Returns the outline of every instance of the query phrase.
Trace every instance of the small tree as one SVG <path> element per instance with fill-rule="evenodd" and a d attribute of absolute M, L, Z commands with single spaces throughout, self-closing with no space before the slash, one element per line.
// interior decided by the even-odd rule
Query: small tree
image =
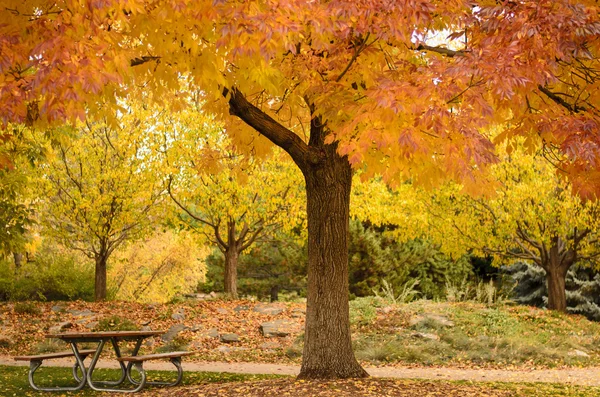
<path fill-rule="evenodd" d="M 220 250 L 224 257 L 224 291 L 234 298 L 238 298 L 237 279 L 238 267 L 241 254 L 255 243 L 273 237 L 279 229 L 289 230 L 295 227 L 302 227 L 304 222 L 303 205 L 304 192 L 299 173 L 280 152 L 274 152 L 270 159 L 259 162 L 251 156 L 244 156 L 235 152 L 235 146 L 223 133 L 219 126 L 201 114 L 188 113 L 173 121 L 174 128 L 164 133 L 164 149 L 166 168 L 174 172 L 168 176 L 167 189 L 172 200 L 183 212 L 179 217 L 185 224 L 202 234 L 205 238 Z M 186 116 L 195 119 L 195 123 L 190 123 Z M 196 147 L 203 140 L 206 146 Z"/>
<path fill-rule="evenodd" d="M 43 215 L 46 232 L 60 241 L 69 248 L 81 251 L 95 262 L 95 300 L 100 301 L 106 299 L 107 287 L 107 266 L 109 258 L 117 248 L 127 241 L 134 240 L 144 233 L 155 220 L 153 211 L 162 200 L 164 189 L 163 181 L 158 178 L 149 154 L 152 134 L 148 123 L 151 113 L 137 113 L 133 110 L 119 117 L 116 124 L 103 121 L 90 121 L 63 132 L 71 139 L 57 143 L 54 149 L 54 159 L 40 169 L 46 183 L 46 200 Z"/>

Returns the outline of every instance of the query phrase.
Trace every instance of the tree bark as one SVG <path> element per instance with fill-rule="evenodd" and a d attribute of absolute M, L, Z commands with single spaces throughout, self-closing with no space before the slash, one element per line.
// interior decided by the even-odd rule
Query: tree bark
<path fill-rule="evenodd" d="M 224 284 L 224 292 L 229 295 L 233 299 L 238 299 L 237 284 L 237 270 L 239 255 L 235 246 L 231 247 L 231 246 L 226 250 L 225 255 Z"/>
<path fill-rule="evenodd" d="M 95 262 L 95 301 L 102 301 L 106 300 L 107 290 L 107 263 L 108 255 L 104 253 L 96 255 Z"/>
<path fill-rule="evenodd" d="M 275 302 L 278 301 L 278 295 L 280 288 L 280 286 L 278 285 L 273 285 L 270 290 L 270 300 L 271 302 Z"/>
<path fill-rule="evenodd" d="M 550 269 L 546 271 L 546 275 L 548 294 L 548 310 L 555 310 L 565 312 L 567 307 L 566 298 L 566 286 L 565 288 L 566 271 L 564 274 L 558 269 Z"/>
<path fill-rule="evenodd" d="M 358 378 L 369 376 L 358 363 L 353 354 L 350 331 L 348 293 L 348 254 L 349 208 L 352 173 L 347 157 L 339 157 L 333 145 L 323 145 L 326 158 L 318 164 L 303 170 L 306 182 L 308 231 L 308 278 L 306 323 L 302 366 L 299 378 Z"/>
<path fill-rule="evenodd" d="M 17 269 L 21 268 L 23 261 L 23 254 L 21 253 L 14 252 L 13 255 L 15 267 L 15 269 Z"/>
<path fill-rule="evenodd" d="M 547 262 L 545 266 L 548 295 L 548 309 L 557 311 L 566 312 L 567 305 L 566 298 L 566 275 L 569 269 L 575 262 L 576 256 L 575 251 L 560 249 L 559 244 L 559 240 L 557 237 L 548 252 L 546 259 Z"/>

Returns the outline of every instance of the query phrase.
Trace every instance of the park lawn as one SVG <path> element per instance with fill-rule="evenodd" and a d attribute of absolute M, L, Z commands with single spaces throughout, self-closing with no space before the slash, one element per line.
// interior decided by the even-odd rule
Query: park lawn
<path fill-rule="evenodd" d="M 600 395 L 600 388 L 540 383 L 500 383 L 431 381 L 423 380 L 398 380 L 373 378 L 367 379 L 331 381 L 305 381 L 287 377 L 268 375 L 250 375 L 223 373 L 186 372 L 182 385 L 175 388 L 149 388 L 136 395 L 145 396 L 174 396 L 182 397 L 217 396 L 221 397 L 234 396 L 255 397 L 262 396 L 290 396 L 305 397 L 314 396 L 365 397 L 385 396 L 418 397 L 428 396 L 469 397 L 481 396 L 494 397 L 530 396 L 535 397 L 595 397 Z M 87 389 L 77 393 L 73 392 L 51 393 L 32 391 L 27 382 L 27 367 L 0 366 L 0 397 L 26 397 L 55 395 L 66 396 L 94 396 L 123 395 L 114 393 L 99 393 Z M 46 384 L 70 384 L 70 368 L 47 367 L 39 370 L 38 382 Z M 119 370 L 99 369 L 95 371 L 98 380 L 116 378 L 119 374 Z M 169 379 L 173 377 L 173 372 L 148 371 L 153 378 Z"/>
<path fill-rule="evenodd" d="M 99 393 L 87 388 L 79 392 L 63 392 L 57 393 L 41 392 L 33 391 L 28 382 L 28 367 L 20 366 L 0 366 L 0 397 L 58 396 L 90 396 L 111 395 L 111 393 Z M 216 382 L 220 383 L 263 380 L 281 378 L 277 375 L 263 375 L 224 373 L 201 372 L 186 371 L 180 388 L 189 385 L 199 385 Z M 71 368 L 49 367 L 41 367 L 35 374 L 36 383 L 40 386 L 73 386 L 74 382 L 71 372 Z M 94 380 L 114 380 L 119 378 L 121 370 L 113 369 L 95 369 L 94 374 Z M 148 375 L 148 380 L 174 380 L 176 371 L 146 371 Z M 153 393 L 157 390 L 149 386 L 148 393 Z M 173 391 L 173 387 L 165 390 Z M 122 393 L 112 395 L 123 395 Z"/>
<path fill-rule="evenodd" d="M 350 301 L 353 341 L 357 357 L 366 365 L 407 365 L 518 369 L 523 368 L 590 367 L 600 366 L 600 323 L 589 321 L 583 316 L 558 313 L 525 306 L 512 305 L 507 303 L 490 305 L 472 302 L 449 303 L 420 300 L 406 304 L 394 304 L 378 298 L 368 297 Z M 143 347 L 143 354 L 161 351 L 192 350 L 197 353 L 185 360 L 263 362 L 299 364 L 301 358 L 304 304 L 300 302 L 275 303 L 284 311 L 275 315 L 262 314 L 254 311 L 259 302 L 226 300 L 198 301 L 189 300 L 170 304 L 145 304 L 126 302 L 62 302 L 0 303 L 0 355 L 35 354 L 69 349 L 66 344 L 44 338 L 50 327 L 65 321 L 72 323 L 70 331 L 89 331 L 91 323 L 98 323 L 96 330 L 105 330 L 107 325 L 116 329 L 139 329 L 149 322 L 152 329 L 167 330 L 178 323 L 188 327 L 168 344 L 156 337 Z M 284 320 L 294 324 L 287 337 L 264 338 L 259 329 L 263 322 Z M 220 341 L 218 334 L 237 333 L 240 341 L 229 344 Z M 428 319 L 431 314 L 451 321 L 450 326 Z M 92 311 L 90 316 L 76 316 L 68 311 Z M 185 320 L 174 320 L 173 315 L 183 311 Z M 65 306 L 61 313 L 51 310 L 56 305 Z"/>

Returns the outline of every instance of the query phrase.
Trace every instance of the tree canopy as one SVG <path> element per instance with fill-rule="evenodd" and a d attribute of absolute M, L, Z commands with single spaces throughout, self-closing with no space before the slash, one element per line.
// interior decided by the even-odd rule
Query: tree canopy
<path fill-rule="evenodd" d="M 488 1 L 484 0 L 348 1 L 258 0 L 254 1 L 128 0 L 81 1 L 9 0 L 0 14 L 0 103 L 4 122 L 18 122 L 37 127 L 86 117 L 86 112 L 114 115 L 121 98 L 140 85 L 155 100 L 174 110 L 188 102 L 188 90 L 201 91 L 209 109 L 225 121 L 230 138 L 248 150 L 263 151 L 270 142 L 285 150 L 302 171 L 306 182 L 308 229 L 308 305 L 301 377 L 366 377 L 352 354 L 348 312 L 348 224 L 352 169 L 364 168 L 365 178 L 380 173 L 387 183 L 400 183 L 408 177 L 421 184 L 434 185 L 448 178 L 459 179 L 468 192 L 483 191 L 487 166 L 497 162 L 493 142 L 485 132 L 491 124 L 510 123 L 505 137 L 525 135 L 529 146 L 544 146 L 580 193 L 591 197 L 600 191 L 597 80 L 600 15 L 596 0 Z"/>

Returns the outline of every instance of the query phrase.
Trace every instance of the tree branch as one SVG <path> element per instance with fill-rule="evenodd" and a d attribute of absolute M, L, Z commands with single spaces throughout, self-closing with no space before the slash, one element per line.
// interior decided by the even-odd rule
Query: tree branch
<path fill-rule="evenodd" d="M 158 62 L 161 58 L 157 56 L 141 56 L 143 57 L 134 58 L 130 60 L 130 66 L 136 66 L 141 65 L 148 62 L 154 61 Z"/>
<path fill-rule="evenodd" d="M 465 51 L 459 50 L 452 50 L 447 48 L 439 47 L 435 47 L 424 44 L 420 44 L 416 49 L 416 50 L 421 51 L 426 51 L 435 52 L 444 55 L 448 57 L 463 56 L 465 55 Z"/>
<path fill-rule="evenodd" d="M 551 91 L 547 88 L 542 86 L 543 85 L 538 85 L 538 89 L 550 99 L 557 104 L 565 108 L 571 112 L 575 113 L 579 113 L 581 111 L 586 111 L 588 110 L 584 107 L 579 106 L 570 104 L 562 98 L 558 94 Z"/>
<path fill-rule="evenodd" d="M 301 169 L 305 169 L 311 163 L 315 164 L 320 162 L 320 157 L 317 152 L 312 150 L 300 137 L 279 123 L 260 109 L 248 101 L 246 97 L 235 87 L 231 89 L 224 88 L 222 93 L 224 97 L 228 98 L 230 113 L 238 117 L 257 131 L 287 152 Z"/>

